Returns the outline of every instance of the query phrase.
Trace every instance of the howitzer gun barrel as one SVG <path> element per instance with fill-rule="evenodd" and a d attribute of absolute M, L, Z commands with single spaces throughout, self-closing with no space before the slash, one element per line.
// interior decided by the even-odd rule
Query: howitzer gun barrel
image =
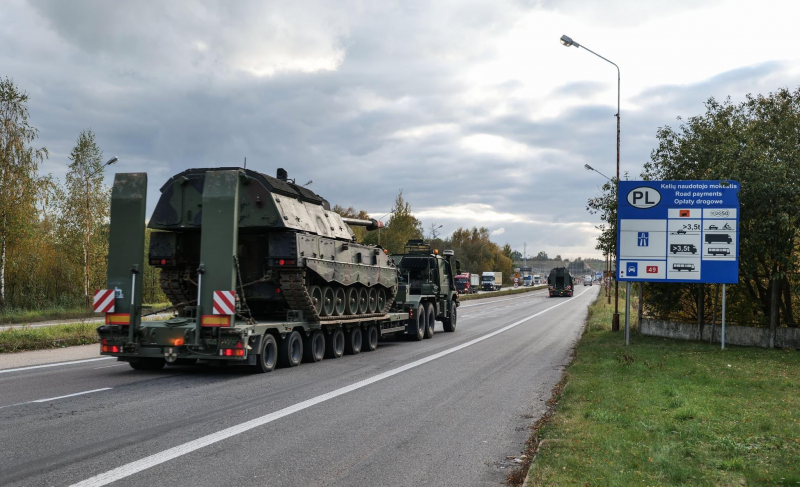
<path fill-rule="evenodd" d="M 343 217 L 342 220 L 347 224 L 351 226 L 362 226 L 366 228 L 366 230 L 371 231 L 379 229 L 384 227 L 383 222 L 379 220 L 373 219 L 359 219 Z"/>

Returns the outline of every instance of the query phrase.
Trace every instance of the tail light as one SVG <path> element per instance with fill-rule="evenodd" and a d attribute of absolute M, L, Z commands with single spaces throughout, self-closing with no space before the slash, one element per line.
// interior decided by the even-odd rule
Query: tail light
<path fill-rule="evenodd" d="M 233 357 L 243 357 L 244 355 L 244 350 L 242 349 L 220 349 L 220 356 Z"/>

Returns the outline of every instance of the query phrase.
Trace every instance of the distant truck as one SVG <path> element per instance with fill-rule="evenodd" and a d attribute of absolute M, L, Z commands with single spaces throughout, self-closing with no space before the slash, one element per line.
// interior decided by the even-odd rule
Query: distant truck
<path fill-rule="evenodd" d="M 586 286 L 592 286 L 593 284 L 592 276 L 588 275 L 586 275 L 585 277 L 584 275 L 584 280 L 583 285 Z"/>
<path fill-rule="evenodd" d="M 542 279 L 541 275 L 534 275 L 533 278 L 533 283 L 534 285 L 538 285 L 542 283 Z"/>
<path fill-rule="evenodd" d="M 529 275 L 527 275 L 523 277 L 523 286 L 532 286 L 533 284 L 533 276 Z"/>
<path fill-rule="evenodd" d="M 456 276 L 455 281 L 457 292 L 460 294 L 468 294 L 477 293 L 480 288 L 480 275 L 473 273 L 463 273 Z"/>
<path fill-rule="evenodd" d="M 565 267 L 552 268 L 548 278 L 549 297 L 562 296 L 572 297 L 574 290 L 573 278 Z"/>
<path fill-rule="evenodd" d="M 728 234 L 715 234 L 705 233 L 705 241 L 707 244 L 718 243 L 723 243 L 732 244 L 732 237 Z"/>
<path fill-rule="evenodd" d="M 481 289 L 485 291 L 499 291 L 502 286 L 502 272 L 491 272 L 487 271 L 482 273 L 481 282 Z"/>

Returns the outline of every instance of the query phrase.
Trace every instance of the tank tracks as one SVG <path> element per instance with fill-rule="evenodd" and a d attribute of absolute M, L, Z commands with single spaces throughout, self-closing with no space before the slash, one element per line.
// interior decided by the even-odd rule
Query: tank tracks
<path fill-rule="evenodd" d="M 162 269 L 160 275 L 159 283 L 162 291 L 173 305 L 189 302 L 197 299 L 197 289 L 193 282 L 186 277 L 184 270 L 176 269 Z"/>
<path fill-rule="evenodd" d="M 396 286 L 391 289 L 390 294 L 387 298 L 384 309 L 377 313 L 353 315 L 330 316 L 320 317 L 309 294 L 304 270 L 295 272 L 282 272 L 280 278 L 280 288 L 289 308 L 302 311 L 304 317 L 313 322 L 328 321 L 349 319 L 379 317 L 384 316 L 389 310 L 394 302 L 397 293 L 398 287 Z"/>

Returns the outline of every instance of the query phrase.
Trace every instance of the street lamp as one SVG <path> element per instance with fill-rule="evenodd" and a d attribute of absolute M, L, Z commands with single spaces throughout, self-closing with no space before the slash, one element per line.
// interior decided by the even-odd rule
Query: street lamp
<path fill-rule="evenodd" d="M 587 164 L 584 165 L 585 169 L 596 172 L 611 182 L 612 180 L 602 173 L 596 169 L 591 166 Z"/>
<path fill-rule="evenodd" d="M 620 70 L 617 64 L 587 48 L 581 45 L 566 35 L 562 35 L 560 39 L 561 44 L 567 47 L 571 47 L 582 48 L 588 51 L 616 67 L 618 74 L 618 81 L 617 114 L 616 112 L 617 124 L 616 151 L 617 151 L 616 164 L 616 179 L 617 207 L 619 200 L 618 185 L 620 177 L 620 89 Z M 612 322 L 612 331 L 619 331 L 619 314 L 618 283 L 615 278 L 615 310 Z"/>

